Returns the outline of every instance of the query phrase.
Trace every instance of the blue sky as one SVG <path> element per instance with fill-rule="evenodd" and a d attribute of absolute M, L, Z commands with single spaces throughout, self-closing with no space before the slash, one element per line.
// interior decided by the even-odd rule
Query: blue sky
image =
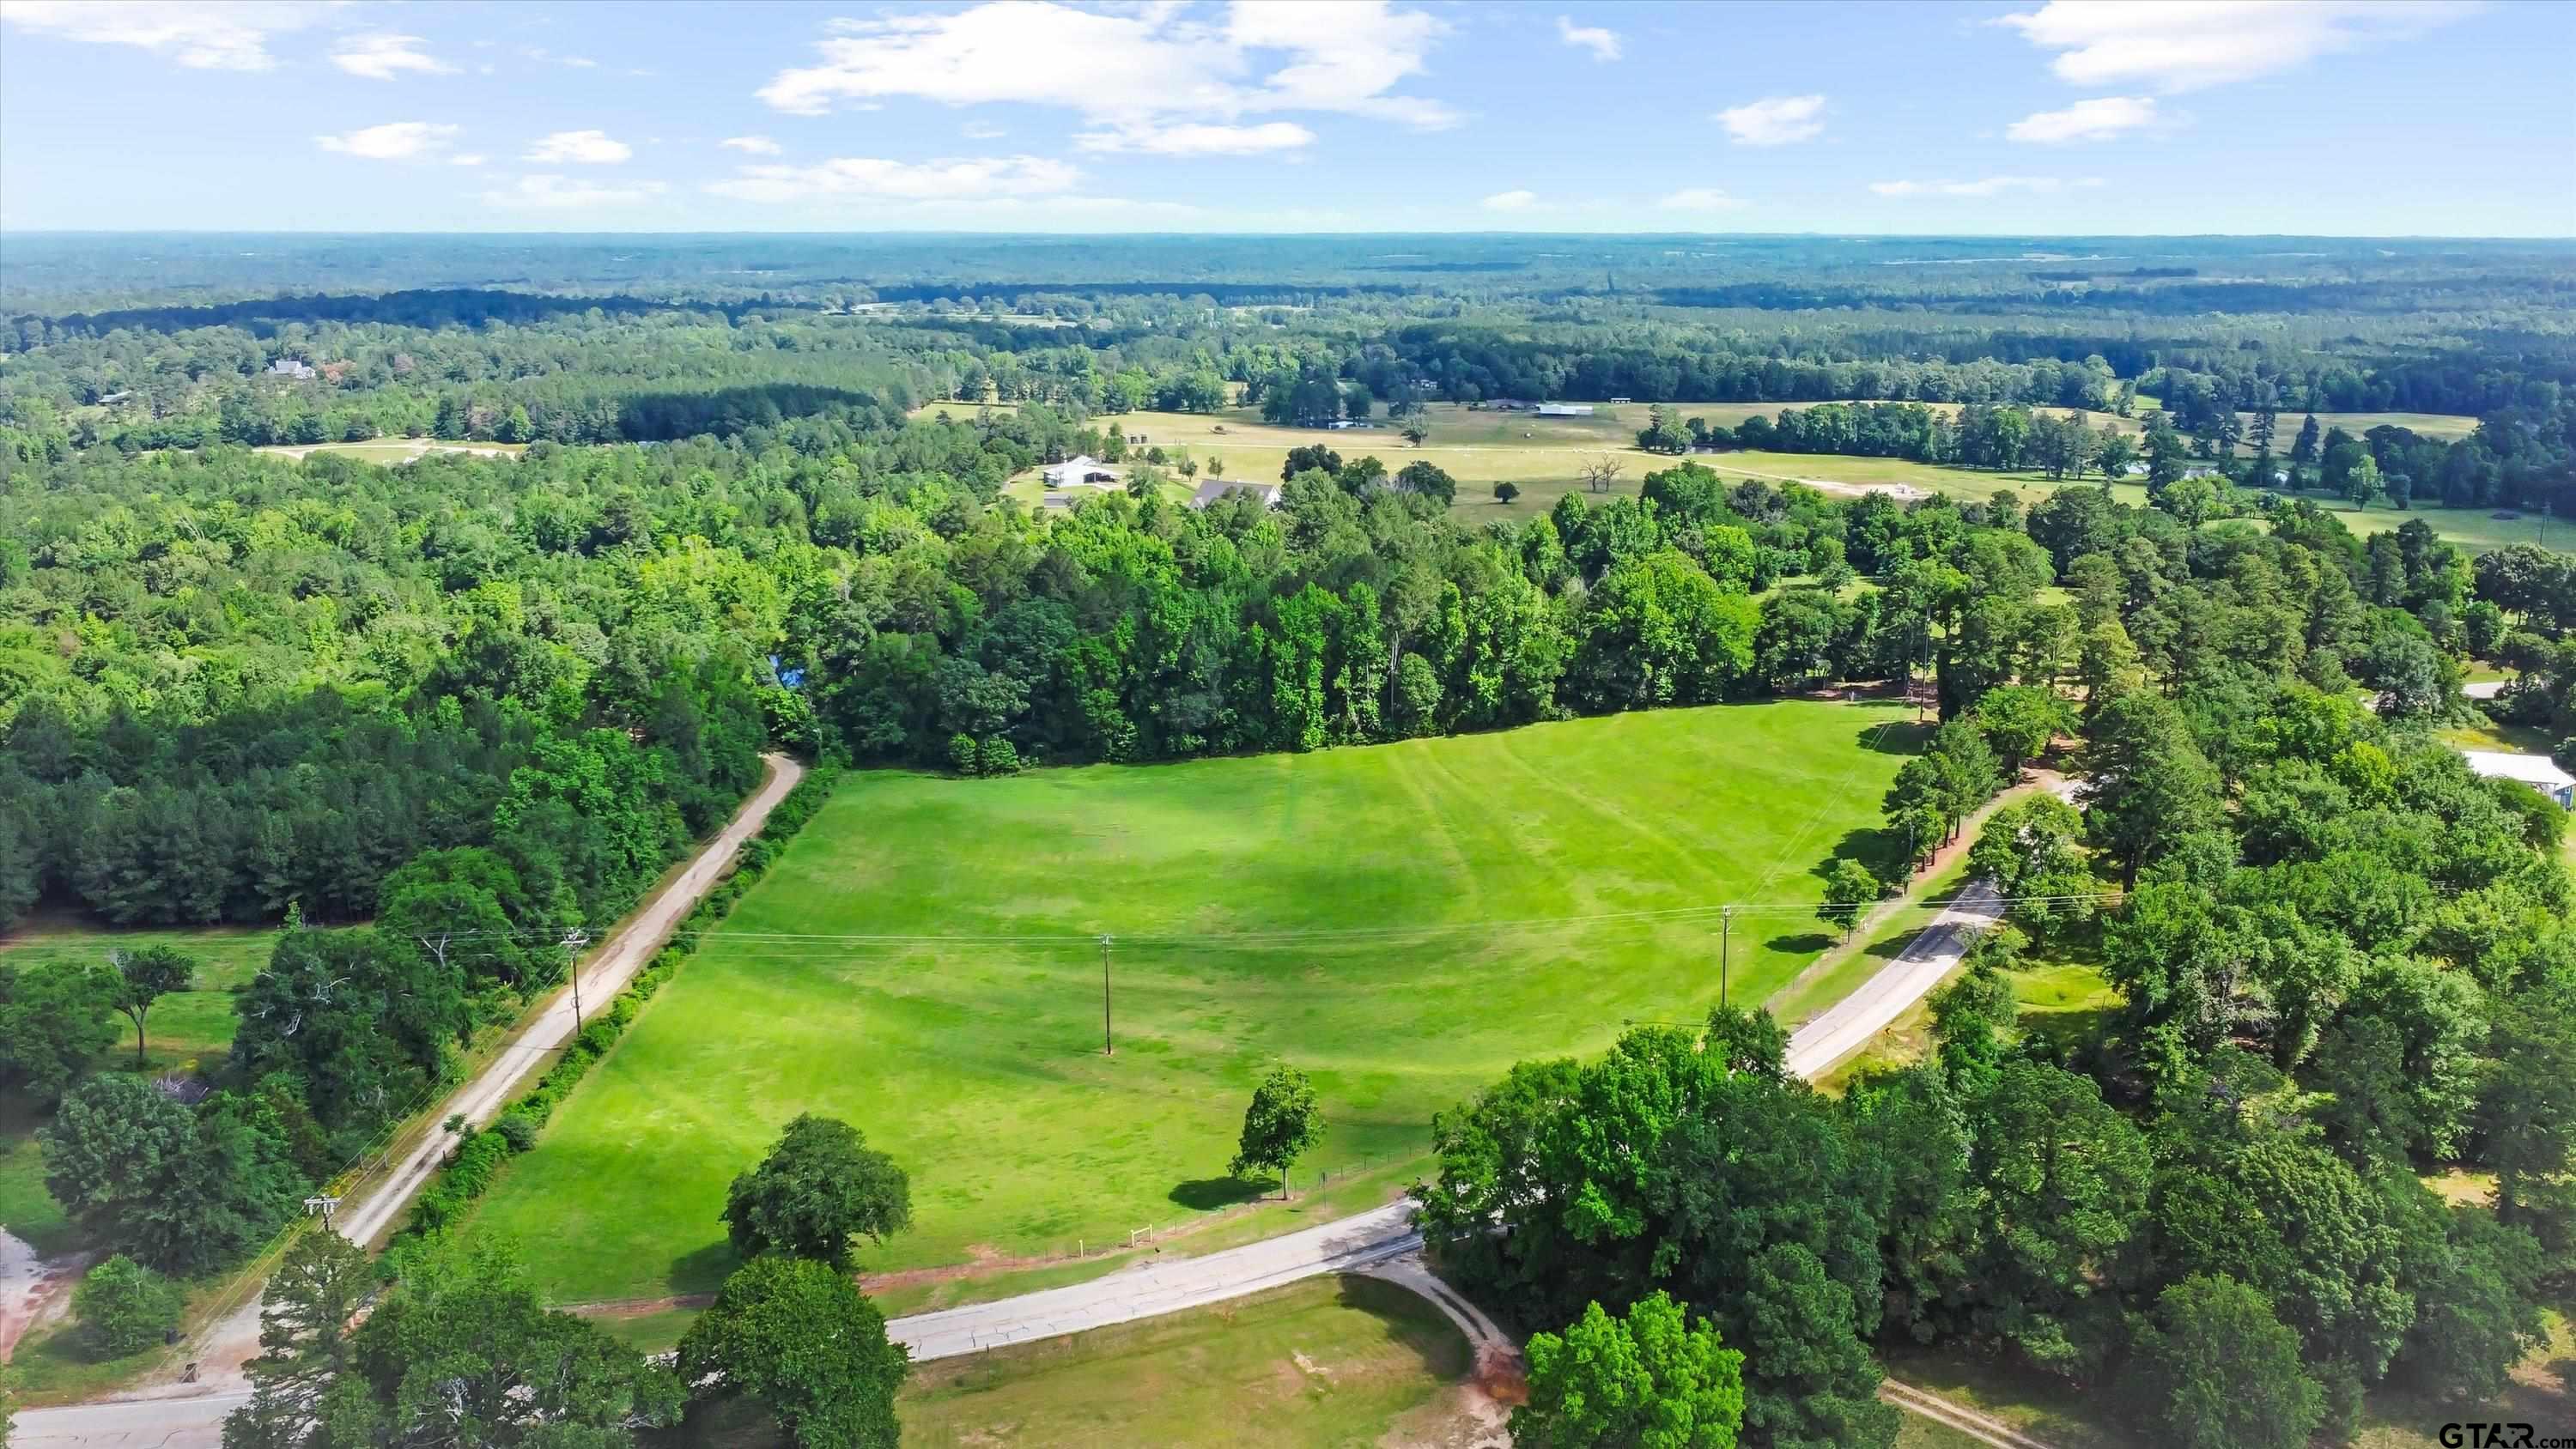
<path fill-rule="evenodd" d="M 2576 3 L 2055 0 L 1951 4 L 1478 4 L 1297 0 L 1079 6 L 1016 0 L 970 5 L 307 3 L 252 0 L 0 0 L 0 228 L 322 230 L 1666 231 L 2576 235 Z"/>

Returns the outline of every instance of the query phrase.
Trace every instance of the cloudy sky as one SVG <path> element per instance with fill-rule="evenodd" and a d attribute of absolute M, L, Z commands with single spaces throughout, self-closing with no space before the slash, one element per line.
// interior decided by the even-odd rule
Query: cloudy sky
<path fill-rule="evenodd" d="M 2001 0 L 1997 3 L 1578 5 L 1296 0 L 1082 5 L 1016 0 L 964 5 L 297 3 L 280 0 L 0 0 L 0 227 L 16 229 L 653 230 L 2227 232 L 2571 236 L 2576 221 L 2576 4 L 2405 0 Z"/>

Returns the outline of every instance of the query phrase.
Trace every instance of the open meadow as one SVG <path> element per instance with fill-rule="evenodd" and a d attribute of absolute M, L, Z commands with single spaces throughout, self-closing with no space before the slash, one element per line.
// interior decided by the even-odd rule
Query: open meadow
<path fill-rule="evenodd" d="M 1383 422 L 1341 432 L 1276 426 L 1241 408 L 1213 414 L 1133 412 L 1116 419 L 1129 435 L 1201 463 L 1220 458 L 1228 479 L 1278 481 L 1289 449 L 1320 444 L 1348 459 L 1373 454 L 1394 470 L 1418 459 L 1435 463 L 1459 482 L 1451 516 L 1466 523 L 1527 518 L 1584 486 L 1583 465 L 1610 458 L 1624 467 L 1609 496 L 1636 494 L 1646 474 L 1692 460 L 1726 477 L 1803 482 L 1835 492 L 1898 487 L 1978 502 L 2010 489 L 2032 504 L 2066 483 L 2034 470 L 2004 472 L 1886 458 L 1744 450 L 1680 457 L 1648 453 L 1634 447 L 1634 433 L 1647 423 L 1644 404 L 1603 405 L 1589 418 L 1541 418 L 1529 414 L 1470 411 L 1456 403 L 1426 406 L 1430 435 L 1418 449 Z M 2383 532 L 2420 517 L 2445 538 L 2475 551 L 2532 541 L 2562 551 L 2576 551 L 2576 523 L 2530 516 L 2499 520 L 2485 510 L 2354 508 L 2339 499 L 2319 499 L 2358 535 Z M 2461 436 L 2433 428 L 2443 414 L 2319 414 L 2320 422 L 2358 430 L 2383 421 L 2421 427 L 2428 435 Z M 1674 404 L 1679 412 L 1732 426 L 1745 416 L 1778 412 L 1771 404 Z M 1009 495 L 1034 508 L 1045 492 L 1034 469 L 1009 484 Z M 924 405 L 914 416 L 971 417 L 976 405 L 952 402 Z M 2143 506 L 2145 487 L 2123 481 L 2112 490 L 2122 503 Z M 1492 485 L 1512 481 L 1521 491 L 1508 506 L 1493 498 Z M 1208 473 L 1186 483 L 1175 477 L 1165 496 L 1180 501 Z"/>
<path fill-rule="evenodd" d="M 1784 702 L 1619 715 L 1475 736 L 1288 756 L 1056 770 L 980 782 L 884 771 L 853 775 L 487 1196 L 476 1229 L 547 1245 L 533 1262 L 544 1288 L 566 1302 L 706 1291 L 733 1265 L 719 1216 L 726 1188 L 802 1110 L 849 1119 L 912 1174 L 914 1228 L 861 1259 L 871 1273 L 1046 1254 L 1188 1223 L 1262 1191 L 1227 1174 L 1245 1098 L 1259 1074 L 1284 1059 L 1314 1076 L 1330 1131 L 1299 1179 L 1418 1157 L 1431 1120 L 1523 1059 L 1600 1050 L 1631 1020 L 1694 1020 L 1718 999 L 1718 903 L 1789 903 L 1733 933 L 1733 999 L 1758 1003 L 1831 941 L 1799 903 L 1819 900 L 1821 861 L 1875 845 L 1879 797 L 1917 738 L 1902 708 Z M 1110 934 L 1117 1052 L 1101 1054 L 1102 933 Z"/>

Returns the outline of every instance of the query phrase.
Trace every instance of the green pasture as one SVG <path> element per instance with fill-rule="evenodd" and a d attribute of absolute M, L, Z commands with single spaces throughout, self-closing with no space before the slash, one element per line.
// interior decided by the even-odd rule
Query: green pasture
<path fill-rule="evenodd" d="M 192 989 L 162 997 L 146 1015 L 148 1060 L 155 1070 L 187 1066 L 206 1052 L 228 1049 L 235 1031 L 233 991 L 267 966 L 279 929 L 218 927 L 126 930 L 101 928 L 73 918 L 46 916 L 27 922 L 0 937 L 0 962 L 25 969 L 106 964 L 110 951 L 167 944 L 195 958 L 200 968 Z M 113 1018 L 120 1031 L 119 1045 L 111 1051 L 111 1063 L 132 1064 L 135 1047 L 134 1027 L 122 1015 Z"/>
<path fill-rule="evenodd" d="M 1631 1020 L 1696 1020 L 1718 997 L 1716 904 L 1818 900 L 1817 866 L 1836 851 L 1874 848 L 1879 798 L 1916 738 L 1902 708 L 1784 702 L 1637 714 L 1381 747 L 1143 767 L 1097 766 L 975 782 L 888 771 L 853 775 L 485 1199 L 478 1228 L 545 1245 L 535 1271 L 561 1301 L 706 1291 L 733 1266 L 718 1217 L 728 1180 L 757 1160 L 789 1117 L 808 1110 L 853 1121 L 912 1174 L 914 1229 L 861 1258 L 867 1272 L 1094 1249 L 1150 1224 L 1165 1232 L 1260 1192 L 1227 1174 L 1244 1101 L 1257 1075 L 1284 1059 L 1313 1074 L 1331 1130 L 1302 1170 L 1351 1171 L 1420 1156 L 1431 1119 L 1525 1058 L 1600 1050 Z M 1794 912 L 1733 933 L 1735 997 L 1758 1002 L 1831 943 L 1822 924 Z M 1111 934 L 1117 1054 L 1103 1056 L 1101 933 Z"/>
<path fill-rule="evenodd" d="M 1186 499 L 1212 459 L 1222 460 L 1226 478 L 1276 482 L 1291 448 L 1323 444 L 1347 459 L 1376 455 L 1392 472 L 1417 459 L 1435 463 L 1459 482 L 1451 516 L 1468 524 L 1528 518 L 1585 486 L 1580 470 L 1587 463 L 1613 459 L 1624 469 L 1606 497 L 1637 494 L 1645 475 L 1690 460 L 1731 478 L 1805 482 L 1834 493 L 1900 487 L 1977 502 L 2009 489 L 2032 506 L 2066 483 L 2034 470 L 2001 472 L 1887 458 L 1742 450 L 1677 457 L 1640 452 L 1632 440 L 1648 418 L 1645 404 L 1603 405 L 1589 418 L 1541 418 L 1530 414 L 1471 411 L 1456 404 L 1431 404 L 1425 411 L 1431 432 L 1418 449 L 1384 423 L 1340 432 L 1272 426 L 1248 408 L 1213 414 L 1138 412 L 1097 420 L 1202 465 L 1197 479 L 1173 481 L 1165 496 Z M 2538 518 L 2496 519 L 2486 509 L 2354 509 L 2340 500 L 2319 500 L 2358 534 L 2372 535 L 2421 517 L 2443 537 L 2476 551 L 2527 541 L 2576 552 L 2576 523 Z M 2461 436 L 2474 420 L 2422 414 L 2319 414 L 2321 424 L 2337 420 L 2356 431 L 2385 420 L 2434 434 L 2442 421 L 2460 425 L 2443 436 Z M 1730 426 L 1753 414 L 1779 411 L 1770 404 L 1674 404 L 1679 412 Z M 1011 496 L 1034 508 L 1044 491 L 1034 469 L 1008 485 Z M 2144 486 L 2122 481 L 2112 491 L 2123 504 L 2145 505 Z M 931 404 L 915 413 L 972 417 L 973 404 Z M 1494 500 L 1492 486 L 1511 481 L 1521 490 L 1509 506 Z"/>
<path fill-rule="evenodd" d="M 1401 1287 L 1370 1278 L 1336 1277 L 1311 1280 L 1230 1303 L 1104 1330 L 919 1366 L 897 1400 L 905 1444 L 919 1446 L 1275 1445 L 1290 1446 L 1463 1443 L 1474 1422 L 1461 1416 L 1470 1351 L 1462 1335 L 1428 1303 Z"/>

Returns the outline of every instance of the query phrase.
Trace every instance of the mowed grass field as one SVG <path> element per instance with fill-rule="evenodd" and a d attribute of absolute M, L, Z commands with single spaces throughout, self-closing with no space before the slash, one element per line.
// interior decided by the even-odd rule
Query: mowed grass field
<path fill-rule="evenodd" d="M 228 1049 L 236 1028 L 233 991 L 266 967 L 280 932 L 275 928 L 104 929 L 78 917 L 40 915 L 0 936 L 0 963 L 31 970 L 66 965 L 106 965 L 110 952 L 164 944 L 195 958 L 199 969 L 191 989 L 160 998 L 146 1015 L 148 1060 L 156 1070 L 184 1066 L 207 1052 Z M 131 1066 L 135 1045 L 134 1026 L 121 1015 L 113 1018 L 121 1033 L 117 1052 Z"/>
<path fill-rule="evenodd" d="M 1330 1131 L 1299 1180 L 1422 1155 L 1431 1119 L 1527 1058 L 1600 1050 L 1631 1020 L 1696 1020 L 1718 997 L 1716 904 L 1818 900 L 1822 860 L 1873 842 L 1881 795 L 1916 738 L 1902 708 L 1784 702 L 1628 715 L 1383 747 L 1145 767 L 1085 767 L 976 782 L 886 771 L 853 775 L 491 1191 L 476 1227 L 536 1245 L 535 1272 L 560 1301 L 707 1291 L 733 1266 L 719 1218 L 726 1188 L 802 1110 L 849 1119 L 912 1174 L 914 1229 L 861 1260 L 872 1272 L 1068 1251 L 1190 1221 L 1259 1192 L 1226 1174 L 1250 1086 L 1283 1059 L 1313 1075 Z M 1759 1002 L 1831 942 L 1808 916 L 1776 916 L 1733 935 L 1733 996 Z M 1102 933 L 1112 933 L 1117 1054 L 1101 1054 Z"/>
<path fill-rule="evenodd" d="M 921 1446 L 1045 1446 L 1210 1445 L 1307 1446 L 1471 1442 L 1478 1420 L 1462 1410 L 1474 1391 L 1458 1381 L 1470 1368 L 1467 1341 L 1434 1307 L 1406 1289 L 1370 1278 L 1327 1276 L 1206 1309 L 919 1366 L 896 1400 L 906 1444 Z"/>

